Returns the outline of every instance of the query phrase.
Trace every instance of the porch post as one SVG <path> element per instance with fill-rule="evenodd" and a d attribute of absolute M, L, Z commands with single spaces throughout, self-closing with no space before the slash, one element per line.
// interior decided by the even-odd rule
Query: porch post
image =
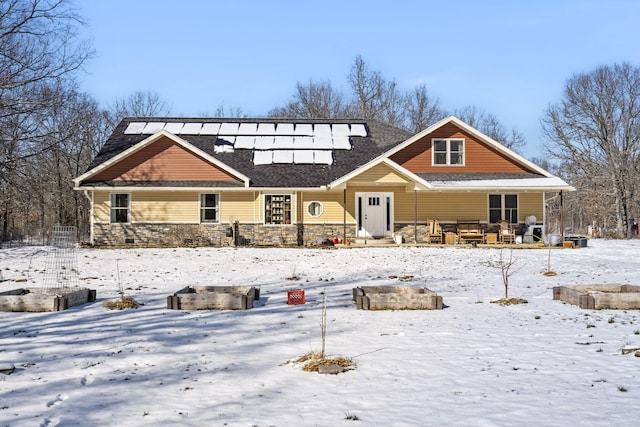
<path fill-rule="evenodd" d="M 346 201 L 347 197 L 346 192 L 346 187 L 343 191 L 343 240 L 342 238 L 343 244 L 346 240 Z"/>
<path fill-rule="evenodd" d="M 563 196 L 563 192 L 561 189 L 559 193 L 560 199 L 560 219 L 561 237 L 563 242 L 564 240 L 564 228 L 565 230 L 564 223 L 564 211 Z"/>
<path fill-rule="evenodd" d="M 414 189 L 414 242 L 417 244 L 417 217 L 418 213 L 417 202 L 417 190 Z"/>

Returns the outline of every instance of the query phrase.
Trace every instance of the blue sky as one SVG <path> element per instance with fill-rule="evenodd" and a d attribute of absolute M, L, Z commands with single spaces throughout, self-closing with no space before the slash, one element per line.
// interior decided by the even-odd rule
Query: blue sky
<path fill-rule="evenodd" d="M 372 71 L 379 71 L 387 79 L 395 79 L 402 93 L 424 83 L 431 94 L 448 110 L 474 105 L 494 115 L 508 128 L 515 128 L 524 134 L 528 144 L 523 151 L 526 157 L 542 157 L 540 121 L 548 104 L 560 101 L 565 81 L 576 73 L 589 72 L 596 67 L 626 61 L 640 66 L 640 1 L 626 0 L 453 1 L 299 1 L 112 0 L 106 1 L 76 0 L 79 14 L 87 20 L 86 35 L 92 38 L 98 56 L 86 66 L 87 74 L 80 77 L 81 89 L 93 95 L 104 107 L 139 90 L 157 92 L 171 107 L 171 115 L 196 117 L 213 114 L 220 105 L 241 109 L 246 116 L 264 116 L 272 107 L 281 106 L 291 99 L 297 82 L 330 81 L 335 88 L 349 94 L 347 76 L 356 56 L 361 55 Z"/>

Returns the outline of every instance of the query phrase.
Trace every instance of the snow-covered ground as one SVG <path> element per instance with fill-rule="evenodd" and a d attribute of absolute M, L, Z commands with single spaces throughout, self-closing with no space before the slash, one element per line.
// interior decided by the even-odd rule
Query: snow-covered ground
<path fill-rule="evenodd" d="M 78 249 L 78 266 L 83 285 L 97 290 L 98 301 L 57 313 L 0 313 L 0 364 L 14 363 L 15 373 L 0 376 L 0 426 L 156 426 L 160 424 L 194 426 L 305 426 L 546 425 L 633 426 L 640 418 L 640 358 L 620 353 L 623 346 L 640 345 L 640 311 L 585 310 L 552 299 L 552 287 L 564 284 L 638 283 L 640 241 L 590 240 L 588 248 L 551 250 L 551 269 L 559 274 L 546 278 L 549 250 L 514 249 L 516 271 L 511 277 L 510 296 L 526 298 L 529 304 L 502 306 L 489 302 L 505 295 L 499 269 L 487 265 L 498 261 L 499 249 L 444 247 L 412 247 L 317 249 L 199 248 L 110 250 Z M 188 285 L 224 285 L 253 285 L 261 288 L 261 298 L 250 311 L 183 311 L 166 309 L 166 297 Z M 352 288 L 367 285 L 403 285 L 426 287 L 442 296 L 446 309 L 433 311 L 357 311 L 352 300 Z M 47 258 L 46 247 L 0 249 L 1 291 L 39 285 Z M 352 358 L 357 368 L 335 376 L 309 373 L 286 361 L 321 348 L 322 292 L 327 294 L 328 315 L 327 354 Z M 114 312 L 103 307 L 104 300 L 117 298 L 120 283 L 143 307 Z M 286 304 L 288 289 L 303 287 L 308 303 L 296 306 Z M 415 276 L 407 283 L 392 277 Z"/>

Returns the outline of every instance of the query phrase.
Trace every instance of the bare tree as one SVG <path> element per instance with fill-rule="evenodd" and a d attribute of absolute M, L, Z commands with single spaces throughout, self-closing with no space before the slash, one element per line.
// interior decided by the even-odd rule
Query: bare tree
<path fill-rule="evenodd" d="M 235 118 L 245 117 L 241 107 L 235 107 L 225 106 L 223 102 L 215 109 L 215 116 L 218 117 L 237 117 Z M 207 115 L 202 116 L 207 118 Z"/>
<path fill-rule="evenodd" d="M 296 91 L 292 100 L 285 107 L 275 108 L 268 113 L 269 117 L 296 118 L 337 118 L 344 117 L 349 115 L 349 107 L 345 105 L 342 93 L 334 89 L 330 82 L 325 82 L 315 83 L 311 79 L 307 85 L 297 82 Z"/>
<path fill-rule="evenodd" d="M 126 97 L 117 99 L 111 109 L 112 121 L 114 127 L 125 117 L 144 117 L 165 116 L 170 114 L 171 108 L 169 104 L 161 98 L 157 92 L 151 91 L 137 91 Z"/>
<path fill-rule="evenodd" d="M 615 219 L 615 230 L 619 236 L 632 237 L 632 217 L 638 214 L 638 206 L 635 200 L 638 179 L 640 152 L 640 68 L 623 63 L 610 66 L 601 66 L 591 72 L 575 75 L 566 82 L 562 99 L 559 103 L 549 107 L 542 122 L 544 132 L 550 142 L 547 146 L 548 153 L 560 162 L 574 185 L 581 190 L 592 190 L 594 198 L 585 202 L 592 206 L 598 203 L 604 204 Z"/>
<path fill-rule="evenodd" d="M 428 96 L 427 87 L 423 84 L 406 94 L 404 98 L 405 116 L 405 127 L 411 131 L 417 133 L 425 129 L 432 124 L 445 117 L 447 113 L 440 108 L 438 99 L 433 100 Z"/>
<path fill-rule="evenodd" d="M 25 209 L 20 204 L 20 196 L 29 183 L 25 178 L 29 163 L 39 155 L 55 147 L 59 141 L 52 138 L 47 127 L 42 125 L 50 108 L 64 101 L 64 87 L 72 84 L 75 75 L 93 54 L 89 43 L 78 39 L 77 28 L 83 24 L 67 0 L 5 0 L 0 3 L 0 191 L 0 225 L 3 239 L 7 238 L 7 231 L 15 219 L 12 213 Z"/>
<path fill-rule="evenodd" d="M 507 130 L 503 124 L 498 119 L 495 115 L 488 113 L 477 107 L 472 105 L 454 111 L 454 115 L 464 122 L 473 127 L 508 148 L 517 151 L 524 146 L 525 142 L 524 136 L 520 132 L 515 129 Z"/>
<path fill-rule="evenodd" d="M 362 57 L 358 55 L 355 60 L 348 77 L 353 93 L 353 110 L 356 115 L 365 119 L 372 119 L 381 121 L 392 125 L 401 126 L 403 121 L 402 112 L 403 99 L 397 88 L 397 83 L 393 80 L 387 81 L 379 71 L 371 71 Z"/>

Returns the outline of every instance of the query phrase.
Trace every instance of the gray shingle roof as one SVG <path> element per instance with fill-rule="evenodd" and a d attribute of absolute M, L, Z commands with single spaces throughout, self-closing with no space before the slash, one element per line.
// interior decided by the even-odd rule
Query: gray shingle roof
<path fill-rule="evenodd" d="M 253 165 L 253 150 L 237 149 L 233 152 L 215 153 L 214 148 L 216 135 L 179 135 L 179 137 L 249 178 L 251 187 L 321 187 L 347 174 L 377 157 L 394 146 L 410 138 L 412 134 L 404 130 L 374 121 L 355 119 L 305 119 L 235 118 L 167 118 L 163 117 L 143 118 L 124 118 L 115 129 L 90 166 L 89 170 L 94 168 L 150 136 L 142 134 L 125 134 L 124 132 L 130 122 L 141 122 L 146 121 L 171 123 L 178 122 L 222 123 L 226 122 L 243 123 L 301 123 L 324 124 L 364 123 L 368 130 L 368 136 L 364 137 L 351 136 L 352 150 L 334 150 L 334 163 L 330 165 L 314 164 L 279 164 Z M 213 181 L 208 184 L 203 184 L 198 186 L 218 186 Z M 153 185 L 159 186 L 172 184 L 155 182 Z M 102 183 L 107 186 L 115 183 Z M 140 185 L 152 185 L 140 182 Z M 185 182 L 179 186 L 189 184 Z M 83 181 L 82 185 L 89 184 Z"/>

